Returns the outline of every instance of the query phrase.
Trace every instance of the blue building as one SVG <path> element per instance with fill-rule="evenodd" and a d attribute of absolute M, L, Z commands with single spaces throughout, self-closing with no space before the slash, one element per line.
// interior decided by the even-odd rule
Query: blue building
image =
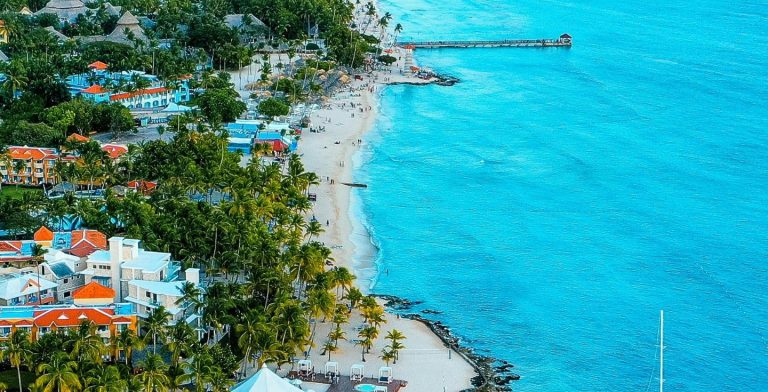
<path fill-rule="evenodd" d="M 118 102 L 130 109 L 150 109 L 165 107 L 172 103 L 188 102 L 191 97 L 189 85 L 190 74 L 178 79 L 173 89 L 156 76 L 140 71 L 132 71 L 112 72 L 108 70 L 108 65 L 98 61 L 89 65 L 89 72 L 66 77 L 66 84 L 71 96 L 80 96 L 95 103 L 110 102 Z M 140 80 L 144 80 L 148 87 L 131 91 L 124 91 L 126 86 L 135 84 Z"/>

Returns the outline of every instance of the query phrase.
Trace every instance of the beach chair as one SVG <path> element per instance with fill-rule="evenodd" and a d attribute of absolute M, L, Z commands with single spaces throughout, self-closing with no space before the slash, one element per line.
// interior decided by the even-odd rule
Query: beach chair
<path fill-rule="evenodd" d="M 325 376 L 328 381 L 332 383 L 333 383 L 334 379 L 339 375 L 338 368 L 338 362 L 327 362 L 325 365 Z"/>
<path fill-rule="evenodd" d="M 364 369 L 364 365 L 360 364 L 354 364 L 351 366 L 350 373 L 350 380 L 353 381 L 361 381 L 363 378 Z"/>
<path fill-rule="evenodd" d="M 298 373 L 301 378 L 310 379 L 314 379 L 314 368 L 312 364 L 311 360 L 298 360 Z"/>
<path fill-rule="evenodd" d="M 387 366 L 379 368 L 379 372 L 378 383 L 383 384 L 388 384 L 392 382 L 393 380 L 392 372 L 392 368 L 390 367 L 385 367 Z"/>

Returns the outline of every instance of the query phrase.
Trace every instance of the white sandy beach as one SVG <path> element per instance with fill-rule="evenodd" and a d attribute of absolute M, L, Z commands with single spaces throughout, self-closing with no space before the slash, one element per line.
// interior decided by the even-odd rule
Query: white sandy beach
<path fill-rule="evenodd" d="M 392 74 L 386 69 L 364 76 L 362 81 L 356 80 L 349 86 L 349 90 L 337 94 L 326 107 L 313 113 L 311 117 L 313 128 L 325 126 L 325 132 L 303 134 L 299 146 L 299 151 L 306 169 L 314 172 L 324 180 L 311 190 L 319 196 L 312 213 L 320 222 L 329 224 L 319 240 L 332 248 L 336 265 L 346 267 L 359 275 L 361 270 L 375 270 L 375 266 L 368 261 L 355 260 L 355 246 L 351 235 L 360 235 L 359 230 L 354 234 L 350 211 L 350 200 L 351 188 L 340 183 L 353 181 L 353 156 L 361 147 L 358 142 L 373 126 L 376 118 L 379 92 L 388 83 L 424 83 L 425 81 L 409 75 L 401 76 L 400 69 L 403 65 L 402 60 L 392 66 Z M 408 381 L 408 390 L 423 392 L 459 391 L 471 387 L 470 379 L 475 375 L 474 369 L 455 352 L 451 354 L 439 338 L 420 322 L 404 319 L 388 314 L 386 323 L 370 354 L 366 354 L 366 375 L 378 375 L 378 369 L 385 363 L 378 357 L 386 342 L 383 338 L 387 331 L 394 328 L 404 333 L 407 338 L 399 363 L 393 365 L 395 378 Z M 348 374 L 351 364 L 361 363 L 361 348 L 348 341 L 339 342 L 340 351 L 332 354 L 332 360 L 339 362 L 343 374 Z M 357 314 L 345 329 L 348 340 L 357 339 L 357 331 L 353 329 L 363 322 Z M 321 370 L 328 358 L 320 354 L 321 349 L 315 348 L 310 356 L 317 370 Z M 330 327 L 329 323 L 319 324 L 316 346 L 321 347 Z M 369 279 L 358 279 L 358 286 L 366 292 L 370 283 Z M 405 57 L 395 51 L 394 56 Z"/>
<path fill-rule="evenodd" d="M 318 195 L 311 214 L 326 227 L 318 239 L 332 249 L 335 265 L 346 267 L 358 276 L 356 284 L 364 292 L 368 292 L 376 267 L 370 259 L 357 257 L 353 236 L 358 236 L 358 243 L 366 243 L 368 234 L 359 222 L 352 222 L 350 207 L 351 188 L 341 183 L 353 183 L 353 156 L 365 145 L 364 136 L 373 126 L 376 120 L 380 90 L 388 84 L 402 83 L 423 84 L 429 82 L 412 76 L 406 69 L 404 49 L 393 48 L 391 55 L 400 59 L 390 67 L 361 75 L 364 80 L 354 80 L 336 93 L 323 107 L 311 113 L 311 127 L 315 129 L 325 128 L 320 132 L 305 132 L 300 138 L 298 150 L 307 171 L 315 172 L 322 180 L 319 186 L 312 187 L 310 191 Z M 402 319 L 392 314 L 386 314 L 387 321 L 373 347 L 363 363 L 360 348 L 351 342 L 357 338 L 357 329 L 364 322 L 355 310 L 352 319 L 345 329 L 347 341 L 339 341 L 339 351 L 332 354 L 331 360 L 339 363 L 341 375 L 348 375 L 352 364 L 365 364 L 365 376 L 377 377 L 379 368 L 385 365 L 379 356 L 387 341 L 383 338 L 390 329 L 397 329 L 406 336 L 405 347 L 397 363 L 392 365 L 395 378 L 409 382 L 406 390 L 420 392 L 451 392 L 460 391 L 471 387 L 470 379 L 476 375 L 472 366 L 456 353 L 449 350 L 427 326 L 417 321 Z M 331 323 L 319 323 L 317 329 L 317 336 L 310 357 L 317 372 L 322 372 L 329 356 L 321 354 L 321 347 L 331 327 Z M 232 80 L 245 99 L 248 95 L 243 86 L 259 78 L 257 66 L 253 65 L 233 73 Z M 305 390 L 311 389 L 320 392 L 328 388 L 318 384 L 303 385 Z M 364 13 L 357 12 L 358 25 L 364 24 Z M 278 58 L 273 54 L 270 62 L 286 61 L 285 56 Z M 372 249 L 360 249 L 363 253 L 375 251 Z"/>

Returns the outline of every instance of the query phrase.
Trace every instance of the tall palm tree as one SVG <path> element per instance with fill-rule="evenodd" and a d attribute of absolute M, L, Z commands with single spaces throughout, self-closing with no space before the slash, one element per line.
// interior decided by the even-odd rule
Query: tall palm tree
<path fill-rule="evenodd" d="M 84 320 L 75 330 L 69 330 L 67 335 L 68 341 L 68 345 L 72 347 L 70 354 L 71 360 L 81 363 L 88 361 L 94 363 L 101 363 L 102 359 L 102 355 L 106 353 L 106 348 L 101 338 L 96 332 L 96 326 L 88 320 Z"/>
<path fill-rule="evenodd" d="M 164 336 L 165 331 L 165 327 L 171 314 L 166 310 L 164 306 L 159 306 L 158 308 L 154 308 L 149 315 L 144 323 L 144 326 L 146 330 L 145 334 L 145 338 L 151 336 L 153 347 L 153 354 L 156 354 L 157 338 Z"/>
<path fill-rule="evenodd" d="M 399 23 L 397 23 L 394 29 L 394 36 L 393 41 L 395 45 L 397 43 L 397 39 L 399 35 L 402 31 L 403 30 L 403 26 Z"/>
<path fill-rule="evenodd" d="M 41 292 L 40 279 L 40 271 L 39 264 L 43 259 L 44 255 L 49 251 L 38 244 L 36 242 L 32 247 L 32 260 L 34 260 L 37 279 L 37 301 L 38 305 L 42 304 Z"/>
<path fill-rule="evenodd" d="M 37 386 L 39 387 L 41 392 L 78 392 L 81 388 L 81 383 L 75 371 L 78 366 L 77 362 L 71 360 L 69 356 L 63 352 L 58 352 L 53 356 L 49 362 L 40 364 L 37 369 L 39 376 L 36 381 Z"/>
<path fill-rule="evenodd" d="M 161 357 L 155 354 L 149 354 L 139 365 L 144 371 L 137 377 L 142 384 L 144 392 L 167 392 L 170 381 L 167 372 L 168 368 L 164 363 Z"/>
<path fill-rule="evenodd" d="M 406 336 L 396 329 L 392 329 L 386 334 L 385 339 L 390 341 L 389 347 L 389 351 L 392 355 L 393 362 L 396 363 L 396 360 L 399 359 L 399 351 L 406 347 L 400 342 L 406 339 Z"/>
<path fill-rule="evenodd" d="M 11 366 L 15 367 L 17 371 L 19 391 L 24 391 L 22 383 L 20 368 L 23 363 L 28 360 L 32 353 L 28 334 L 24 331 L 20 329 L 16 329 L 12 333 L 7 341 L 3 342 L 2 349 L 0 352 L 0 360 L 9 360 Z"/>
<path fill-rule="evenodd" d="M 185 322 L 177 322 L 176 324 L 169 328 L 167 332 L 168 340 L 166 345 L 171 354 L 171 365 L 175 366 L 178 364 L 181 354 L 189 351 L 193 344 L 196 343 L 197 336 L 191 326 Z"/>
<path fill-rule="evenodd" d="M 140 338 L 138 336 L 134 330 L 126 328 L 113 338 L 113 346 L 115 349 L 115 355 L 118 356 L 120 351 L 124 351 L 124 361 L 126 366 L 131 366 L 132 353 L 134 349 L 140 349 L 145 346 L 145 342 Z"/>
<path fill-rule="evenodd" d="M 198 286 L 194 283 L 186 281 L 180 289 L 182 295 L 175 303 L 176 305 L 189 304 L 186 308 L 192 311 L 192 313 L 197 313 L 202 307 L 202 292 Z"/>
<path fill-rule="evenodd" d="M 210 381 L 211 377 L 214 372 L 214 363 L 213 358 L 210 354 L 207 346 L 202 346 L 194 352 L 195 354 L 191 361 L 186 364 L 188 372 L 183 378 L 194 383 L 196 392 L 206 392 L 206 384 Z"/>
<path fill-rule="evenodd" d="M 119 369 L 115 366 L 98 366 L 89 370 L 85 378 L 85 385 L 84 392 L 125 392 L 128 386 L 127 382 L 121 378 Z"/>

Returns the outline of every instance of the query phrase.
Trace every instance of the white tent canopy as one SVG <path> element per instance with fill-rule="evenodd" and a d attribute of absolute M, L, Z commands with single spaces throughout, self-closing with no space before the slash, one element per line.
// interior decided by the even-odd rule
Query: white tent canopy
<path fill-rule="evenodd" d="M 264 365 L 260 370 L 252 376 L 241 383 L 235 386 L 230 390 L 233 392 L 303 392 L 302 390 L 290 384 L 290 382 L 280 377 L 270 370 Z"/>

